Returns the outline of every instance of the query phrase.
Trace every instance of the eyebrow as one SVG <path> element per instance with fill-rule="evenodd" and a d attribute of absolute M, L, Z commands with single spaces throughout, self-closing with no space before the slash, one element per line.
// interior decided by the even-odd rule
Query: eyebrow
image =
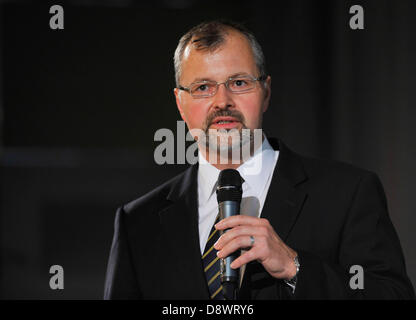
<path fill-rule="evenodd" d="M 245 72 L 240 72 L 233 74 L 227 77 L 227 81 L 230 78 L 232 78 L 240 76 L 248 76 L 249 74 Z M 193 83 L 205 81 L 214 81 L 215 83 L 215 80 L 208 78 L 196 78 L 190 83 Z"/>

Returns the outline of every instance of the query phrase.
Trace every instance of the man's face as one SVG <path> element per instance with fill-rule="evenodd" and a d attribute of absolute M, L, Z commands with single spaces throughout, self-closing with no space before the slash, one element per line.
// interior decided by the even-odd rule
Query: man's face
<path fill-rule="evenodd" d="M 187 124 L 189 130 L 198 129 L 205 131 L 209 129 L 237 129 L 241 132 L 243 128 L 252 130 L 262 128 L 262 116 L 269 105 L 271 80 L 269 76 L 263 83 L 257 82 L 254 90 L 242 93 L 232 93 L 224 85 L 220 85 L 217 92 L 214 96 L 203 98 L 193 98 L 189 92 L 175 88 L 176 103 L 182 118 Z M 179 84 L 188 88 L 192 83 L 204 80 L 211 80 L 220 83 L 235 75 L 249 75 L 255 78 L 260 76 L 249 42 L 242 34 L 231 30 L 225 38 L 225 42 L 215 51 L 198 50 L 189 44 L 185 49 L 182 61 L 182 71 Z M 221 119 L 226 122 L 218 123 Z"/>

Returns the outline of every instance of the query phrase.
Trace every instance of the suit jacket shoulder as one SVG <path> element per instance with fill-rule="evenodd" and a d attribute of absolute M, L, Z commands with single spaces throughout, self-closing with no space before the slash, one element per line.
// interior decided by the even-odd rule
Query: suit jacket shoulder
<path fill-rule="evenodd" d="M 172 178 L 161 185 L 150 191 L 144 195 L 124 205 L 123 208 L 127 215 L 143 214 L 152 211 L 157 211 L 161 209 L 166 205 L 166 201 L 168 197 L 171 193 L 172 189 L 176 188 L 181 181 L 186 176 L 186 172 L 191 169 L 190 168 Z"/>

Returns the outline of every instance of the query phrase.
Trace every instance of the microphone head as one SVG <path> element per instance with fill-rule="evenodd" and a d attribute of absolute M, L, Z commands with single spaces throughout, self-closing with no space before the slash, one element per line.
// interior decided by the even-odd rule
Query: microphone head
<path fill-rule="evenodd" d="M 218 203 L 225 201 L 234 201 L 241 202 L 242 194 L 242 186 L 243 180 L 240 175 L 238 171 L 234 169 L 225 169 L 220 172 L 218 180 L 216 194 L 217 192 L 217 199 Z"/>

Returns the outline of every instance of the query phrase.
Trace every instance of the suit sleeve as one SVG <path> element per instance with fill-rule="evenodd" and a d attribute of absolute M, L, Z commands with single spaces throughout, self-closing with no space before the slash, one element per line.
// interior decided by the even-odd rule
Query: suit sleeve
<path fill-rule="evenodd" d="M 117 210 L 115 220 L 114 233 L 107 269 L 105 282 L 104 297 L 105 300 L 116 299 L 142 299 L 141 294 L 131 257 L 127 233 L 125 227 L 125 213 L 122 207 Z"/>
<path fill-rule="evenodd" d="M 297 250 L 301 266 L 293 298 L 299 299 L 414 299 L 414 290 L 410 281 L 406 274 L 405 262 L 399 240 L 388 214 L 386 200 L 383 188 L 380 181 L 376 175 L 371 172 L 362 177 L 355 191 L 342 233 L 337 264 L 330 263 L 321 259 L 315 255 L 301 250 Z M 350 284 L 357 272 L 350 273 L 350 268 L 355 265 L 361 266 L 363 271 L 363 288 L 352 289 Z"/>

